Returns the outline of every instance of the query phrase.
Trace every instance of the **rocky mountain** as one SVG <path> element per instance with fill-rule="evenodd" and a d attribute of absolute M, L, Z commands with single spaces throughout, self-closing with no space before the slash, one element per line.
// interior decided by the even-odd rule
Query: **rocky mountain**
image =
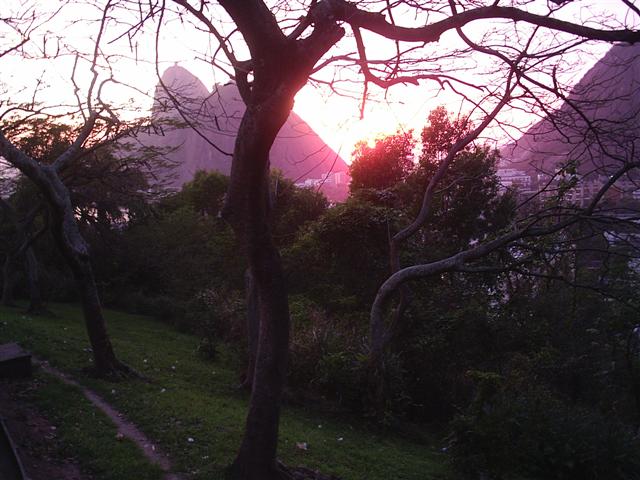
<path fill-rule="evenodd" d="M 155 93 L 153 114 L 156 119 L 171 120 L 175 125 L 162 128 L 162 132 L 140 136 L 139 141 L 145 145 L 169 149 L 165 155 L 168 160 L 177 165 L 171 185 L 178 188 L 187 181 L 191 180 L 197 170 L 215 170 L 228 175 L 231 168 L 231 157 L 237 132 L 245 107 L 235 84 L 216 85 L 210 92 L 201 81 L 187 70 L 177 65 L 169 68 L 164 72 Z M 279 169 L 285 177 L 299 183 L 319 186 L 332 201 L 343 200 L 348 189 L 347 166 L 343 159 L 325 143 L 311 127 L 293 111 L 279 134 L 271 150 L 271 168 Z"/>
<path fill-rule="evenodd" d="M 539 172 L 550 172 L 571 162 L 576 165 L 581 175 L 592 174 L 607 175 L 621 164 L 640 152 L 640 44 L 632 45 L 616 45 L 577 82 L 561 107 L 533 126 L 516 142 L 504 148 L 502 154 L 506 161 L 503 166 L 530 173 Z"/>

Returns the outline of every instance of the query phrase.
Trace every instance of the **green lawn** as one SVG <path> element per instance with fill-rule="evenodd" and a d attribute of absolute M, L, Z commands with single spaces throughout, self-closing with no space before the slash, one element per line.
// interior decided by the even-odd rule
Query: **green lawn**
<path fill-rule="evenodd" d="M 118 357 L 143 374 L 149 381 L 133 380 L 111 383 L 93 379 L 82 372 L 92 363 L 80 310 L 76 306 L 52 305 L 56 318 L 28 316 L 17 310 L 0 308 L 0 343 L 16 340 L 52 365 L 73 375 L 80 383 L 97 391 L 136 424 L 172 458 L 175 470 L 189 473 L 193 479 L 223 479 L 225 468 L 232 460 L 241 439 L 248 397 L 236 391 L 237 376 L 230 358 L 224 351 L 217 362 L 207 362 L 196 354 L 197 337 L 177 332 L 169 326 L 149 318 L 110 311 L 106 312 L 110 334 Z M 424 480 L 445 478 L 448 472 L 444 458 L 431 447 L 411 442 L 367 424 L 355 417 L 320 414 L 305 409 L 285 407 L 281 422 L 279 456 L 287 464 L 304 465 L 347 480 L 406 479 Z M 108 453 L 104 444 L 118 442 L 106 426 L 100 427 L 104 438 L 99 442 L 89 441 L 90 432 L 81 432 L 84 423 L 90 428 L 98 428 L 87 420 L 87 408 L 79 408 L 78 390 L 62 386 L 48 378 L 49 390 L 43 389 L 37 401 L 63 423 L 60 413 L 71 406 L 85 422 L 79 421 L 74 434 L 62 438 L 72 445 L 82 444 L 84 458 L 109 455 L 119 463 L 119 471 L 128 471 L 121 463 L 130 462 L 130 475 L 110 476 L 103 466 L 88 465 L 98 479 L 117 478 L 121 480 L 151 478 L 158 473 L 148 467 L 143 477 L 135 454 L 119 455 Z M 297 442 L 306 442 L 310 447 L 305 452 L 295 447 Z"/>

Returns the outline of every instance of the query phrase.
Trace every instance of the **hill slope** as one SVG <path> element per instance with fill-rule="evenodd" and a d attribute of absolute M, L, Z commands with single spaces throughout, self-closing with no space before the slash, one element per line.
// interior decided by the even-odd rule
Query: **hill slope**
<path fill-rule="evenodd" d="M 634 151 L 640 151 L 640 45 L 621 45 L 614 45 L 603 58 L 591 68 L 574 87 L 560 108 L 533 126 L 515 143 L 504 148 L 502 152 L 510 167 L 529 172 L 552 171 L 557 165 L 575 161 L 581 173 L 585 174 L 595 170 L 606 174 L 630 158 Z"/>
<path fill-rule="evenodd" d="M 89 387 L 122 412 L 170 456 L 175 469 L 186 474 L 190 480 L 223 479 L 225 467 L 231 463 L 241 440 L 247 408 L 247 397 L 237 390 L 236 358 L 222 346 L 216 362 L 203 360 L 197 353 L 198 338 L 180 332 L 149 318 L 105 310 L 112 339 L 119 358 L 145 376 L 143 381 L 133 379 L 114 383 L 95 379 L 82 369 L 91 363 L 81 310 L 76 306 L 52 305 L 55 317 L 28 317 L 17 309 L 0 308 L 0 342 L 17 341 L 42 359 L 76 379 L 81 385 Z M 279 457 L 290 465 L 304 465 L 347 480 L 385 480 L 390 478 L 406 480 L 433 480 L 447 478 L 446 458 L 433 447 L 411 441 L 369 424 L 354 416 L 318 412 L 288 405 L 284 407 L 280 426 Z M 143 477 L 133 467 L 127 476 L 118 476 L 118 480 L 138 480 Z M 70 400 L 60 395 L 54 407 L 64 411 Z M 92 419 L 83 417 L 70 421 L 84 425 Z M 95 480 L 114 479 L 107 471 Z M 308 450 L 297 448 L 297 442 L 308 442 Z M 104 454 L 106 445 L 92 453 L 98 457 Z M 82 430 L 78 435 L 93 436 L 94 430 Z M 112 435 L 110 440 L 117 445 L 118 439 Z"/>

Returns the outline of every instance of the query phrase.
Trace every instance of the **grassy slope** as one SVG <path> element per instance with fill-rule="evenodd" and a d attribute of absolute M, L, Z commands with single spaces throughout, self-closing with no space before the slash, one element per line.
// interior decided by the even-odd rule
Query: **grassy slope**
<path fill-rule="evenodd" d="M 159 467 L 151 465 L 138 448 L 128 439 L 116 440 L 117 430 L 111 420 L 86 399 L 77 387 L 66 385 L 50 375 L 37 374 L 37 387 L 30 392 L 28 399 L 33 402 L 58 426 L 56 433 L 64 447 L 62 454 L 77 457 L 83 468 L 102 480 L 117 480 L 131 478 L 131 472 L 135 472 L 135 479 L 140 480 L 158 480 L 162 478 L 162 473 Z"/>
<path fill-rule="evenodd" d="M 178 333 L 170 327 L 145 317 L 107 311 L 108 326 L 118 356 L 147 377 L 150 382 L 128 381 L 112 384 L 87 377 L 81 370 L 90 365 L 91 358 L 80 312 L 77 307 L 58 305 L 53 307 L 56 318 L 29 317 L 17 311 L 0 308 L 0 343 L 17 340 L 24 346 L 57 367 L 73 374 L 81 383 L 98 391 L 171 455 L 177 470 L 191 473 L 195 479 L 223 478 L 223 470 L 232 460 L 241 438 L 248 398 L 232 389 L 238 377 L 224 356 L 216 362 L 206 362 L 195 354 L 197 339 L 190 335 Z M 303 409 L 285 408 L 281 423 L 279 456 L 285 463 L 316 468 L 347 480 L 368 479 L 437 479 L 446 477 L 445 461 L 429 447 L 413 443 L 366 426 L 356 419 L 315 414 Z M 49 409 L 64 404 L 67 395 L 72 396 L 74 391 L 68 389 L 66 394 L 58 387 L 49 400 Z M 296 442 L 307 442 L 310 448 L 305 451 L 296 448 Z M 133 469 L 132 479 L 142 478 Z"/>

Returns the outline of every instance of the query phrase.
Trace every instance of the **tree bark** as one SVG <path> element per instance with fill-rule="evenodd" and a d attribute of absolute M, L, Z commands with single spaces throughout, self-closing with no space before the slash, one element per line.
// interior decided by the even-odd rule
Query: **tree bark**
<path fill-rule="evenodd" d="M 29 292 L 30 302 L 27 312 L 33 314 L 38 314 L 47 312 L 42 295 L 39 277 L 39 268 L 37 259 L 32 247 L 28 247 L 25 252 L 25 268 Z"/>
<path fill-rule="evenodd" d="M 259 320 L 257 351 L 252 384 L 252 390 L 244 437 L 238 454 L 231 468 L 232 474 L 242 480 L 274 479 L 279 477 L 276 459 L 280 404 L 286 377 L 289 335 L 289 308 L 280 256 L 272 240 L 269 222 L 269 151 L 277 133 L 286 120 L 293 105 L 293 93 L 285 94 L 271 90 L 272 95 L 266 94 L 258 105 L 248 105 L 239 129 L 234 155 L 229 191 L 223 214 L 230 223 L 246 253 L 257 296 L 257 308 Z"/>
<path fill-rule="evenodd" d="M 251 390 L 254 376 L 258 345 L 260 319 L 259 302 L 258 293 L 254 276 L 249 268 L 245 273 L 245 280 L 246 300 L 247 310 L 246 323 L 248 343 L 247 366 L 242 387 Z"/>
<path fill-rule="evenodd" d="M 2 298 L 1 302 L 3 306 L 7 306 L 9 307 L 14 306 L 13 297 L 14 276 L 13 276 L 15 264 L 16 262 L 12 252 L 7 252 L 5 260 L 3 267 L 3 277 Z"/>

